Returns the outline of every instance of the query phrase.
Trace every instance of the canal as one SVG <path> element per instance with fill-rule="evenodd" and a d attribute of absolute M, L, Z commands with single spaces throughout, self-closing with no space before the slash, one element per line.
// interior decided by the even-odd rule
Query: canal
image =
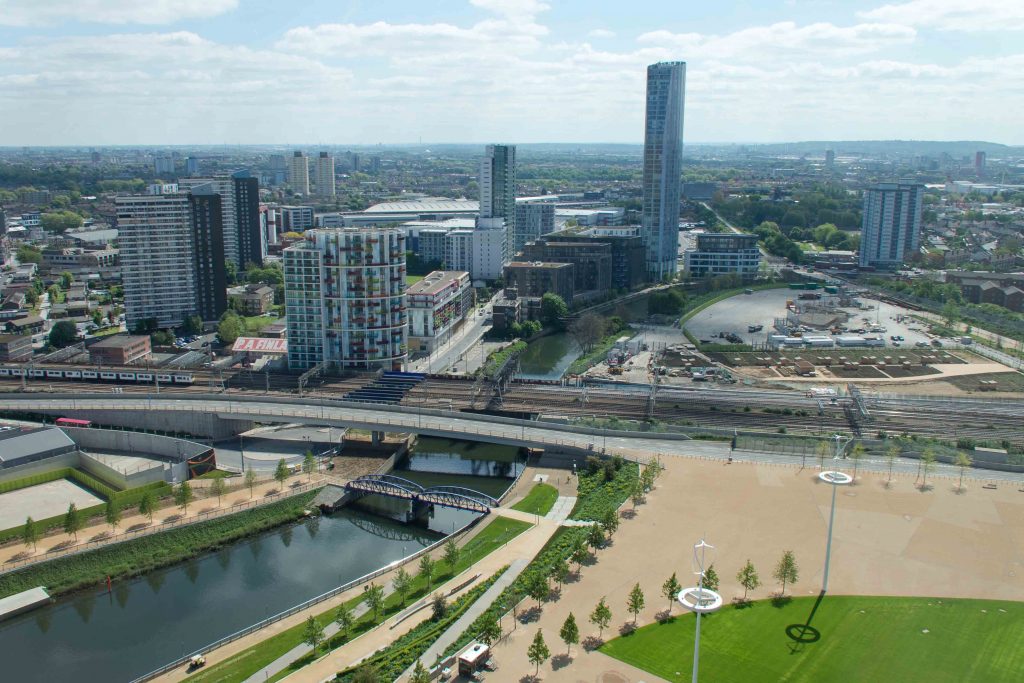
<path fill-rule="evenodd" d="M 542 337 L 529 343 L 528 347 L 520 356 L 520 371 L 517 377 L 523 379 L 556 380 L 560 379 L 567 369 L 580 354 L 581 348 L 568 332 L 562 332 Z"/>
<path fill-rule="evenodd" d="M 95 590 L 69 595 L 44 608 L 0 623 L 0 658 L 4 681 L 127 681 L 249 625 L 377 569 L 439 539 L 473 520 L 474 513 L 437 507 L 424 527 L 404 524 L 353 509 L 293 523 L 164 570 L 155 571 L 137 579 L 115 582 L 111 591 Z M 516 448 L 424 438 L 412 454 L 401 463 L 396 474 L 430 485 L 441 484 L 464 486 L 499 497 L 522 467 Z"/>

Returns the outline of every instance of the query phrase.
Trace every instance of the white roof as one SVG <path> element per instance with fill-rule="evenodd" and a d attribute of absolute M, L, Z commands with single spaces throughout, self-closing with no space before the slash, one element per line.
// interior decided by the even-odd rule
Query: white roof
<path fill-rule="evenodd" d="M 479 202 L 475 200 L 439 198 L 424 198 L 426 199 L 386 202 L 374 205 L 366 209 L 363 213 L 397 213 L 408 212 L 412 213 L 475 212 L 479 212 Z"/>

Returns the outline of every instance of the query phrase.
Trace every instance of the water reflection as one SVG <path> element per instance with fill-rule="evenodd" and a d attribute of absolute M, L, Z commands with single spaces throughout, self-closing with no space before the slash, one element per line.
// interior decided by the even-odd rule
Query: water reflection
<path fill-rule="evenodd" d="M 557 380 L 561 378 L 568 367 L 581 354 L 581 349 L 576 341 L 567 333 L 559 333 L 546 336 L 532 341 L 520 357 L 520 371 L 518 377 L 528 379 Z"/>

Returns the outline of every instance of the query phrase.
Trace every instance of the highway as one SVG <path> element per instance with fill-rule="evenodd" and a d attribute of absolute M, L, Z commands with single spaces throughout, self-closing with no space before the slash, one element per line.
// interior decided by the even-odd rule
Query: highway
<path fill-rule="evenodd" d="M 426 435 L 546 449 L 557 448 L 580 454 L 581 460 L 590 451 L 617 453 L 642 461 L 664 456 L 694 457 L 727 461 L 729 457 L 757 462 L 795 464 L 800 456 L 752 451 L 731 452 L 728 443 L 719 441 L 697 441 L 684 438 L 651 437 L 640 433 L 627 435 L 577 426 L 427 409 L 414 409 L 397 406 L 368 406 L 313 399 L 284 398 L 272 400 L 256 397 L 227 397 L 216 394 L 164 394 L 159 396 L 70 394 L 56 397 L 33 394 L 0 395 L 0 410 L 15 411 L 51 410 L 72 413 L 76 410 L 159 411 L 194 413 L 213 413 L 225 418 L 253 420 L 265 423 L 294 423 L 388 431 L 404 431 Z M 1024 475 L 985 470 L 968 470 L 968 478 L 1024 483 Z M 864 470 L 886 471 L 888 464 L 878 460 L 864 460 L 860 465 Z M 917 461 L 903 459 L 894 470 L 900 473 L 913 473 L 917 467 Z M 959 470 L 940 464 L 934 473 L 946 476 L 958 476 Z M 814 457 L 807 457 L 808 465 L 813 465 Z"/>

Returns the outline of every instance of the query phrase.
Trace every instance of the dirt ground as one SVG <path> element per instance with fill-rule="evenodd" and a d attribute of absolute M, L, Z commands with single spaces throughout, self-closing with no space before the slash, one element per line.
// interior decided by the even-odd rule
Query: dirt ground
<path fill-rule="evenodd" d="M 692 546 L 703 535 L 714 548 L 709 557 L 721 579 L 721 593 L 727 601 L 742 594 L 734 575 L 749 557 L 765 585 L 751 593 L 752 599 L 764 598 L 778 590 L 771 571 L 784 550 L 794 550 L 801 576 L 791 588 L 793 595 L 813 595 L 820 591 L 831 490 L 816 478 L 817 470 L 782 466 L 719 463 L 667 457 L 667 470 L 656 489 L 631 519 L 629 502 L 624 507 L 624 518 L 611 547 L 599 552 L 593 565 L 584 567 L 579 579 L 564 586 L 560 598 L 544 606 L 537 621 L 519 625 L 494 651 L 500 669 L 485 680 L 518 681 L 535 670 L 527 661 L 526 649 L 540 627 L 553 654 L 565 653 L 557 634 L 569 611 L 575 614 L 583 640 L 599 635 L 587 618 L 602 595 L 613 612 L 612 626 L 604 634 L 607 639 L 633 618 L 626 611 L 627 592 L 638 582 L 646 595 L 646 609 L 639 615 L 638 626 L 651 622 L 669 603 L 661 594 L 662 583 L 675 571 L 684 586 L 693 581 Z M 1024 486 L 1003 484 L 993 491 L 974 483 L 958 494 L 955 479 L 930 478 L 931 490 L 919 491 L 912 477 L 897 478 L 886 488 L 884 476 L 865 475 L 853 486 L 838 489 L 830 581 L 831 594 L 898 595 L 1024 600 L 1024 491 Z M 573 647 L 571 660 L 560 656 L 543 664 L 540 675 L 544 681 L 620 683 L 656 678 L 580 645 Z"/>

